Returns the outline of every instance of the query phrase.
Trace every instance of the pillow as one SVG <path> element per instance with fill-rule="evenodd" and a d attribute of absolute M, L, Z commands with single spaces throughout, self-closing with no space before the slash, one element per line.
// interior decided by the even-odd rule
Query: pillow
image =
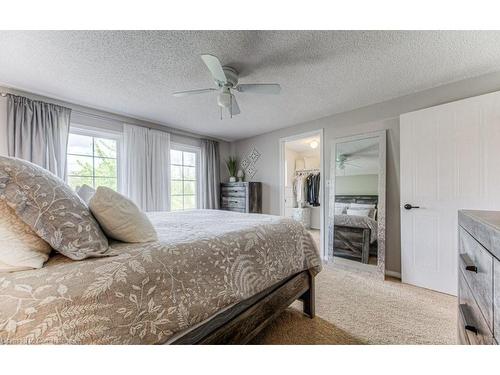
<path fill-rule="evenodd" d="M 350 208 L 362 208 L 364 209 L 369 208 L 373 209 L 377 206 L 374 204 L 367 204 L 351 203 L 350 206 Z"/>
<path fill-rule="evenodd" d="M 107 239 L 89 210 L 78 196 L 66 183 L 50 172 L 41 167 L 27 161 L 15 158 L 0 156 L 0 199 L 5 200 L 6 204 L 13 209 L 18 218 L 26 224 L 40 237 L 49 243 L 51 247 L 68 257 L 75 260 L 79 260 L 91 257 L 107 256 L 108 244 Z"/>
<path fill-rule="evenodd" d="M 370 209 L 353 209 L 349 208 L 348 210 L 347 208 L 347 215 L 356 216 L 362 216 L 369 217 Z"/>
<path fill-rule="evenodd" d="M 41 268 L 48 259 L 51 249 L 50 245 L 38 236 L 31 228 L 18 218 L 12 209 L 8 206 L 4 200 L 0 200 L 0 272 L 11 272 Z"/>
<path fill-rule="evenodd" d="M 368 215 L 370 218 L 375 219 L 376 211 L 376 205 L 374 204 L 367 204 L 351 203 L 350 208 L 357 209 L 369 209 L 369 213 Z"/>
<path fill-rule="evenodd" d="M 335 214 L 345 214 L 347 209 L 350 205 L 350 203 L 335 202 Z M 337 213 L 337 210 L 341 212 Z"/>
<path fill-rule="evenodd" d="M 110 237 L 123 242 L 134 243 L 157 241 L 158 239 L 156 231 L 145 213 L 140 210 L 131 200 L 109 188 L 101 186 L 97 189 L 89 204 L 90 209 L 106 234 Z"/>
<path fill-rule="evenodd" d="M 81 185 L 83 186 L 76 188 L 76 192 L 81 199 L 85 202 L 88 207 L 90 200 L 95 193 L 95 189 L 85 184 Z"/>

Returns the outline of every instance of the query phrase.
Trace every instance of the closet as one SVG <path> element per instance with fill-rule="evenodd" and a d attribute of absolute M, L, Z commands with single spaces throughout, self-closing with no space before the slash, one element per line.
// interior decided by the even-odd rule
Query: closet
<path fill-rule="evenodd" d="M 314 138 L 307 138 L 285 143 L 285 193 L 284 212 L 285 216 L 291 217 L 303 223 L 309 229 L 320 229 L 320 183 L 321 179 L 320 170 L 320 153 L 319 142 Z"/>

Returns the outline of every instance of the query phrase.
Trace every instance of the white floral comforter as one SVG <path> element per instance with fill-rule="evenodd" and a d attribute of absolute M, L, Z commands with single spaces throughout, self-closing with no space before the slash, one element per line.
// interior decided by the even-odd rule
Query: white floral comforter
<path fill-rule="evenodd" d="M 153 213 L 149 215 L 158 232 L 160 241 L 146 244 L 111 243 L 117 256 L 74 261 L 57 254 L 41 269 L 0 275 L 0 343 L 112 344 L 144 344 L 163 343 L 176 334 L 208 319 L 219 311 L 252 296 L 295 273 L 309 268 L 318 273 L 321 267 L 318 251 L 312 238 L 302 225 L 290 219 L 275 216 L 208 210 L 198 210 L 181 213 Z"/>

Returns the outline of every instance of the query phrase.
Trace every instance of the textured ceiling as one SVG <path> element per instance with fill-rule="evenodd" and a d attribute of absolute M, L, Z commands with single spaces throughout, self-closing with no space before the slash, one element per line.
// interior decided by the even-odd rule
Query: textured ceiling
<path fill-rule="evenodd" d="M 298 123 L 361 107 L 465 78 L 500 70 L 500 32 L 371 32 L 343 31 L 338 32 L 286 31 L 143 31 L 7 32 L 0 32 L 0 83 L 32 92 L 60 98 L 72 102 L 165 124 L 182 129 L 230 140 L 240 139 Z M 282 85 L 282 95 L 272 96 L 236 93 L 242 114 L 232 119 L 220 120 L 215 94 L 178 98 L 171 97 L 172 91 L 209 87 L 214 85 L 199 56 L 202 52 L 218 55 L 224 65 L 230 65 L 240 71 L 242 83 L 276 82 Z"/>

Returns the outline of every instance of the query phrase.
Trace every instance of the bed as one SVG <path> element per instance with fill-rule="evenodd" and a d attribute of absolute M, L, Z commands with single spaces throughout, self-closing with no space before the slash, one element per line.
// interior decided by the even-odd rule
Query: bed
<path fill-rule="evenodd" d="M 296 299 L 304 300 L 304 312 L 314 317 L 314 277 L 321 269 L 320 257 L 313 239 L 304 227 L 291 219 L 268 215 L 248 214 L 211 210 L 195 210 L 178 213 L 152 213 L 148 214 L 159 235 L 159 241 L 145 244 L 129 244 L 112 242 L 113 256 L 76 261 L 54 254 L 42 269 L 0 274 L 0 342 L 6 344 L 184 344 L 247 343 L 268 323 Z"/>
<path fill-rule="evenodd" d="M 377 256 L 377 246 L 378 226 L 377 221 L 373 218 L 362 216 L 356 216 L 344 214 L 334 214 L 334 227 L 330 226 L 331 235 L 333 236 L 333 255 L 344 258 L 356 260 L 366 264 L 369 262 L 370 255 Z M 344 203 L 373 204 L 377 208 L 378 200 L 378 196 L 374 195 L 338 195 L 334 198 L 336 203 Z"/>

